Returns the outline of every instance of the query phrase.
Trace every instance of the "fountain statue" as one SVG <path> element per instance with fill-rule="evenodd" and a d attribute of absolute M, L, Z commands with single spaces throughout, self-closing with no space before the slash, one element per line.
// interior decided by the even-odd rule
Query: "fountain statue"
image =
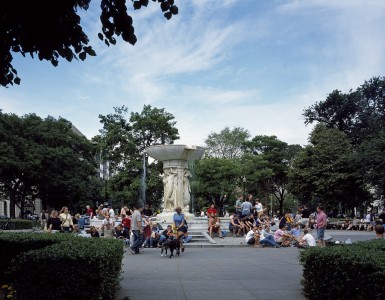
<path fill-rule="evenodd" d="M 176 207 L 181 207 L 187 219 L 187 215 L 192 219 L 194 215 L 188 214 L 191 194 L 190 179 L 192 175 L 188 169 L 188 161 L 198 160 L 203 156 L 205 149 L 197 146 L 175 145 L 157 145 L 146 148 L 146 153 L 153 158 L 159 161 L 163 161 L 164 177 L 163 176 L 164 192 L 164 209 L 159 218 L 163 220 L 169 221 Z"/>

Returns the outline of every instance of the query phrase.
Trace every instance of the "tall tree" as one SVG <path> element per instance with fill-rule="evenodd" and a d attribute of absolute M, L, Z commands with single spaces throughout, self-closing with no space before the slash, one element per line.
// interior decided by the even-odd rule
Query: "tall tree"
<path fill-rule="evenodd" d="M 290 181 L 289 190 L 301 199 L 316 198 L 326 206 L 336 206 L 340 201 L 352 208 L 368 200 L 369 195 L 363 182 L 363 177 L 357 170 L 357 166 L 352 147 L 345 134 L 336 129 L 328 129 L 324 125 L 318 124 L 313 130 L 309 139 L 310 144 L 294 159 L 293 167 L 290 171 L 289 177 Z"/>
<path fill-rule="evenodd" d="M 208 206 L 213 203 L 219 211 L 226 205 L 231 203 L 230 200 L 235 194 L 237 192 L 237 188 L 242 187 L 242 181 L 243 167 L 239 160 L 235 159 L 212 158 L 208 157 L 200 160 L 196 162 L 195 174 L 196 178 L 193 182 L 193 188 L 197 197 L 201 197 L 206 200 L 205 205 Z"/>
<path fill-rule="evenodd" d="M 95 169 L 92 144 L 84 137 L 80 136 L 73 131 L 71 123 L 64 119 L 57 120 L 49 116 L 44 120 L 33 114 L 20 117 L 14 114 L 5 114 L 0 112 L 0 181 L 4 186 L 10 197 L 11 216 L 15 216 L 15 205 L 27 197 L 39 197 L 43 200 L 43 204 L 55 207 L 66 205 L 79 200 L 80 196 L 86 194 L 86 186 L 91 176 L 95 174 Z"/>
<path fill-rule="evenodd" d="M 257 181 L 259 189 L 264 193 L 265 203 L 268 203 L 269 195 L 272 194 L 277 200 L 279 204 L 279 211 L 282 212 L 285 198 L 287 194 L 288 173 L 292 159 L 301 149 L 301 145 L 290 145 L 280 140 L 275 136 L 256 136 L 250 141 L 245 143 L 245 149 L 247 152 L 260 157 L 262 161 L 266 162 L 264 176 L 260 176 Z"/>
<path fill-rule="evenodd" d="M 333 92 L 323 101 L 318 102 L 304 111 L 305 123 L 319 122 L 330 128 L 335 128 L 345 133 L 357 154 L 358 160 L 365 163 L 361 165 L 360 171 L 365 178 L 368 184 L 379 189 L 382 194 L 385 190 L 384 185 L 378 179 L 382 177 L 381 169 L 375 167 L 379 165 L 378 158 L 385 155 L 384 149 L 381 145 L 385 130 L 385 77 L 373 77 L 355 90 L 345 94 L 338 91 Z M 368 153 L 373 153 L 373 155 L 368 155 Z M 373 168 L 368 167 L 373 165 Z"/>
<path fill-rule="evenodd" d="M 207 150 L 207 155 L 211 157 L 224 158 L 232 159 L 233 158 L 241 157 L 243 153 L 243 146 L 250 136 L 250 133 L 246 130 L 240 127 L 236 127 L 232 129 L 226 126 L 220 133 L 211 133 L 205 141 Z"/>
<path fill-rule="evenodd" d="M 114 108 L 114 113 L 105 116 L 99 115 L 100 121 L 103 125 L 99 136 L 94 137 L 94 141 L 98 146 L 102 154 L 103 159 L 109 161 L 113 175 L 109 182 L 109 191 L 115 203 L 133 205 L 141 198 L 141 191 L 144 187 L 143 176 L 145 171 L 146 179 L 146 193 L 145 198 L 147 202 L 156 208 L 160 206 L 163 192 L 163 184 L 160 175 L 162 171 L 162 163 L 148 163 L 148 156 L 144 153 L 145 148 L 154 145 L 172 143 L 179 138 L 173 115 L 165 111 L 165 109 L 153 108 L 149 105 L 145 105 L 141 113 L 137 113 L 131 112 L 129 120 L 127 120 L 128 108 L 124 106 Z"/>
<path fill-rule="evenodd" d="M 4 1 L 0 13 L 0 84 L 4 86 L 11 84 L 20 84 L 20 79 L 12 63 L 13 58 L 12 53 L 29 54 L 33 57 L 37 55 L 40 60 L 49 60 L 53 66 L 58 66 L 60 56 L 70 62 L 75 59 L 85 60 L 87 55 L 96 56 L 95 52 L 89 44 L 89 38 L 83 30 L 79 10 L 85 10 L 89 8 L 90 0 L 58 0 L 53 2 L 48 0 L 30 1 L 21 3 L 17 1 Z M 116 40 L 119 36 L 126 42 L 134 45 L 137 40 L 134 32 L 133 19 L 128 13 L 128 8 L 125 0 L 102 0 L 100 5 L 101 13 L 100 17 L 101 25 L 101 32 L 97 35 L 107 46 L 116 44 Z M 178 7 L 174 4 L 174 0 L 158 0 L 161 9 L 167 19 L 178 13 Z M 143 6 L 148 6 L 149 0 L 136 0 L 131 2 L 134 9 L 139 9 Z"/>

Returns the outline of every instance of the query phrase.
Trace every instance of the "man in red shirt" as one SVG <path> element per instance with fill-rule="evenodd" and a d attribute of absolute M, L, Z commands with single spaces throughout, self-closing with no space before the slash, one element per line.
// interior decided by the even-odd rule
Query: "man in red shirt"
<path fill-rule="evenodd" d="M 327 224 L 327 217 L 323 210 L 322 206 L 318 206 L 317 209 L 317 232 L 318 246 L 323 247 L 325 247 L 324 234 Z"/>
<path fill-rule="evenodd" d="M 123 227 L 129 231 L 130 231 L 131 227 L 131 220 L 129 216 L 128 215 L 124 215 L 122 216 L 123 220 L 122 218 L 122 223 Z"/>
<path fill-rule="evenodd" d="M 90 216 L 91 220 L 93 218 L 94 214 L 94 212 L 92 208 L 88 205 L 86 207 L 86 215 Z"/>
<path fill-rule="evenodd" d="M 210 208 L 208 209 L 206 213 L 207 217 L 216 216 L 217 214 L 217 210 L 215 208 L 214 204 L 211 204 Z"/>

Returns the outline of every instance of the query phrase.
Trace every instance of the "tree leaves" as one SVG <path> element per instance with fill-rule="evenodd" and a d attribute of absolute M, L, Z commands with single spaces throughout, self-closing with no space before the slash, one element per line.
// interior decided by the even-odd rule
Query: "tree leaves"
<path fill-rule="evenodd" d="M 88 55 L 95 56 L 95 51 L 88 45 L 89 39 L 81 25 L 81 19 L 78 13 L 79 8 L 87 10 L 91 0 L 59 1 L 54 2 L 47 0 L 42 0 L 38 2 L 28 1 L 22 5 L 17 1 L 6 0 L 0 13 L 0 34 L 2 46 L 0 50 L 0 85 L 6 87 L 21 82 L 12 64 L 12 52 L 19 53 L 24 56 L 27 52 L 33 58 L 35 53 L 40 60 L 49 60 L 53 66 L 58 66 L 60 56 L 70 62 L 75 58 L 84 61 Z M 128 15 L 126 1 L 122 0 L 101 0 L 100 4 L 101 12 L 100 18 L 102 29 L 98 34 L 98 38 L 108 46 L 117 44 L 116 37 L 121 36 L 124 41 L 134 45 L 137 41 L 134 31 L 132 17 Z M 167 19 L 178 13 L 178 9 L 172 0 L 159 0 L 161 9 Z M 148 5 L 149 0 L 135 0 L 133 4 L 134 9 L 139 9 Z"/>

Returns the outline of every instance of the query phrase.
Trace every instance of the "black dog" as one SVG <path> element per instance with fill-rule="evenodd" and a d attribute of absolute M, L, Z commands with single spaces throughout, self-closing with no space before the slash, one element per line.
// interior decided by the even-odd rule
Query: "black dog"
<path fill-rule="evenodd" d="M 161 246 L 161 256 L 163 256 L 163 252 L 165 251 L 165 255 L 167 255 L 167 251 L 168 249 L 170 250 L 170 254 L 169 258 L 171 259 L 175 249 L 176 251 L 176 255 L 179 256 L 180 254 L 180 242 L 179 240 L 172 237 L 169 237 Z"/>

